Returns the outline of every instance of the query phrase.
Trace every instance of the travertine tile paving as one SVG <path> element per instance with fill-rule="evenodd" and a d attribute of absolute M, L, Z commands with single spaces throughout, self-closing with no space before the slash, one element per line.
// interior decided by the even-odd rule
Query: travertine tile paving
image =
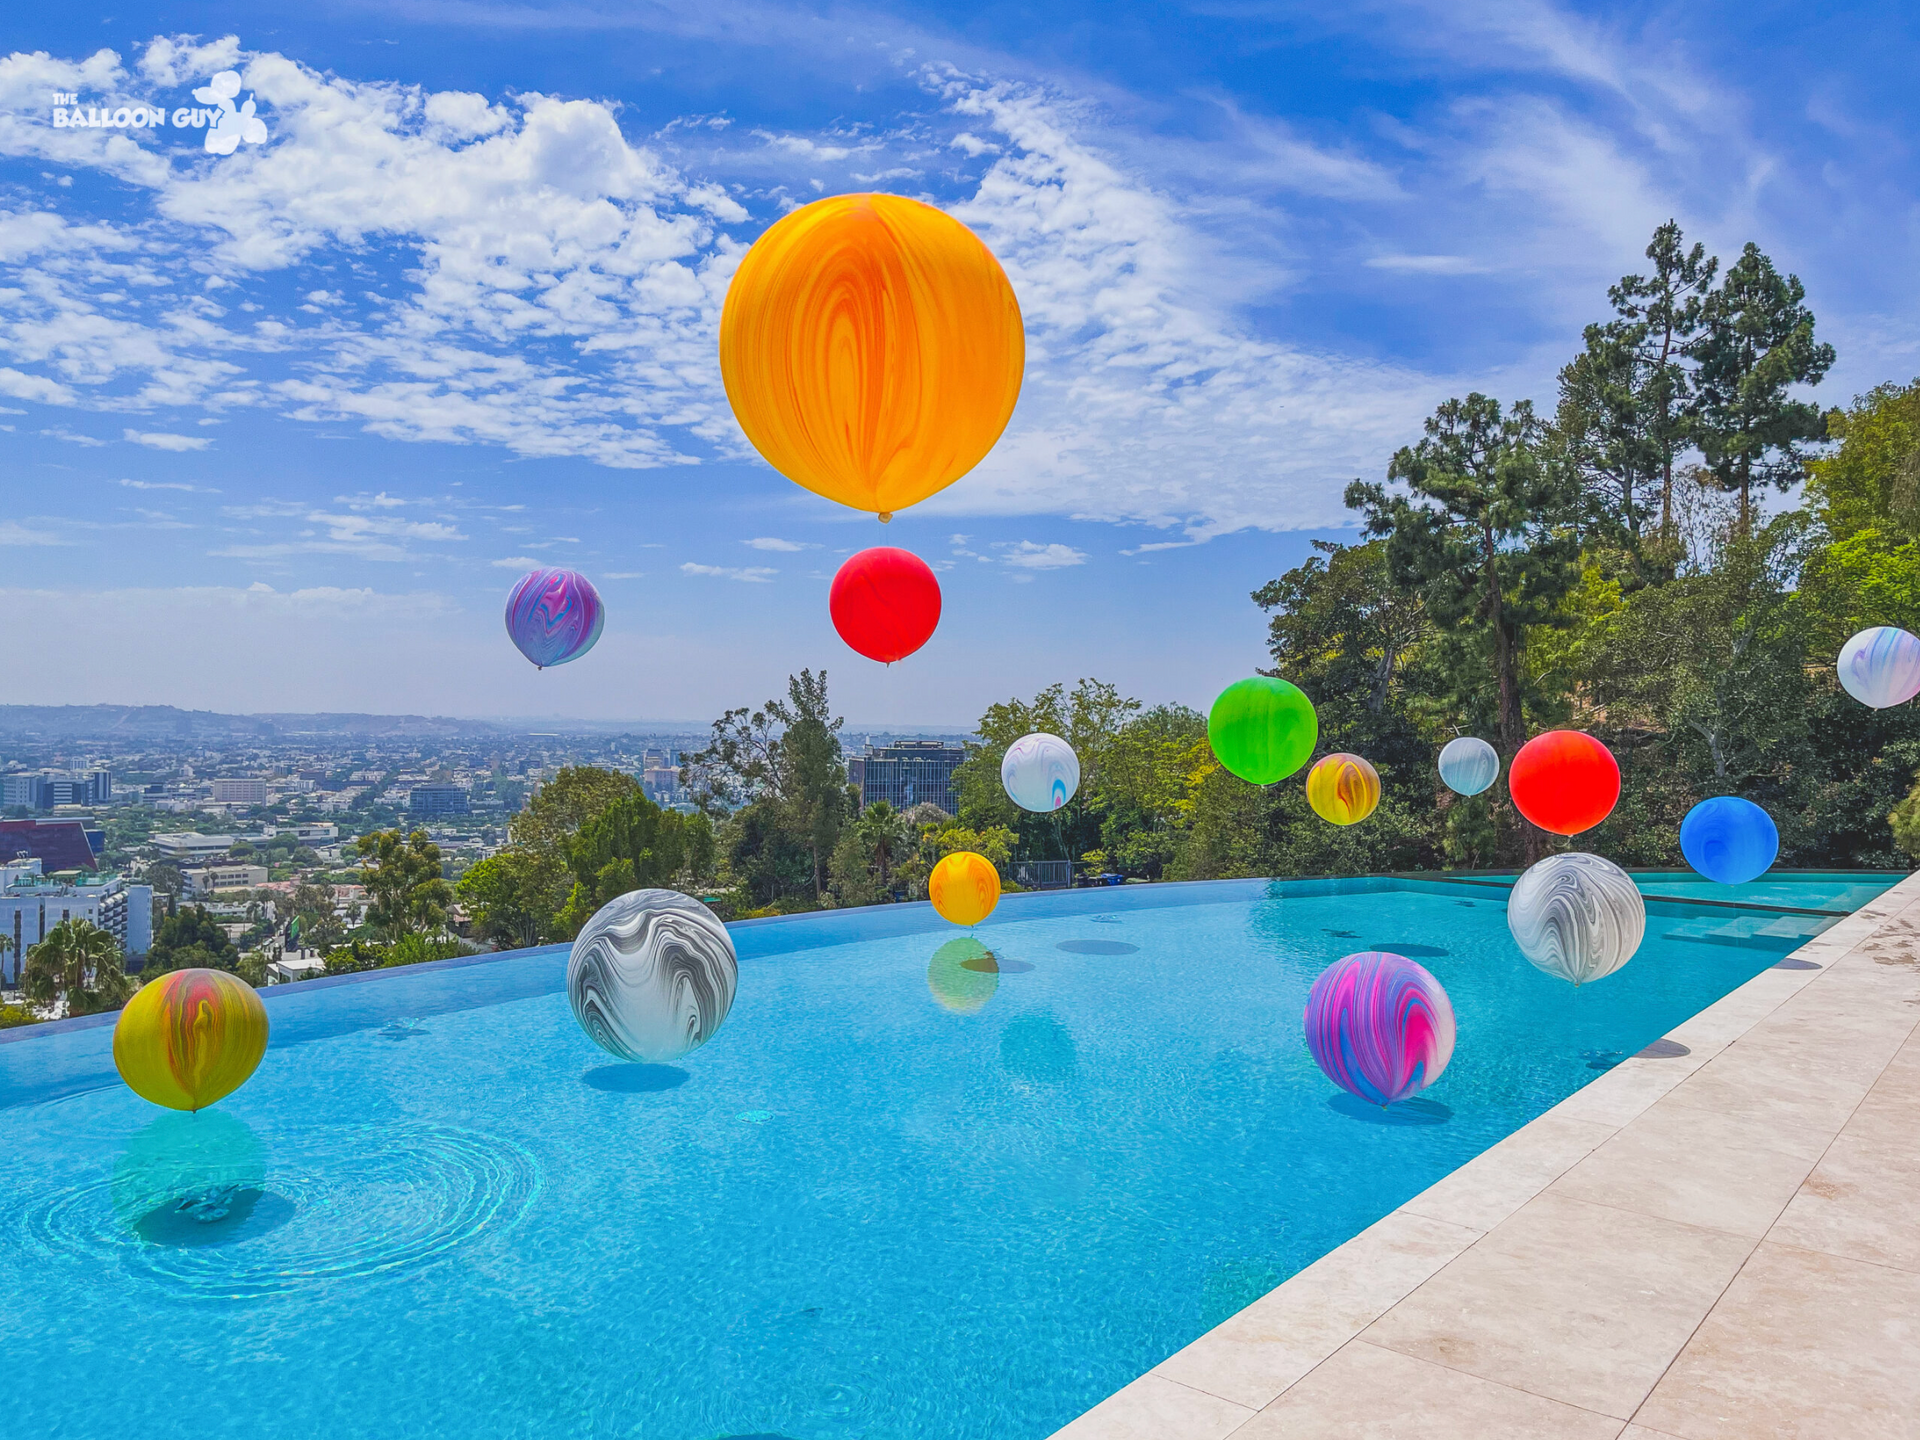
<path fill-rule="evenodd" d="M 1255 1440 L 1284 1436 L 1669 1440 L 1920 1438 L 1920 879 L 1912 877 L 1382 1220 L 1059 1432 L 1064 1440 Z"/>

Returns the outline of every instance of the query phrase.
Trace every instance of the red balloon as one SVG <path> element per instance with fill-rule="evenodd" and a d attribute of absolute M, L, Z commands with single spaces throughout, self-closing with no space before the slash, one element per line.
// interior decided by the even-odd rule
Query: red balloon
<path fill-rule="evenodd" d="M 1508 780 L 1511 797 L 1522 815 L 1538 827 L 1557 834 L 1571 836 L 1601 823 L 1615 807 L 1621 790 L 1620 770 L 1612 754 L 1600 741 L 1582 732 L 1557 729 L 1537 736 L 1522 747 L 1509 766 Z"/>
<path fill-rule="evenodd" d="M 895 547 L 876 547 L 854 554 L 841 566 L 831 585 L 829 605 L 834 628 L 849 646 L 866 657 L 888 664 L 918 650 L 932 636 L 941 615 L 941 592 L 933 571 L 917 556 Z"/>

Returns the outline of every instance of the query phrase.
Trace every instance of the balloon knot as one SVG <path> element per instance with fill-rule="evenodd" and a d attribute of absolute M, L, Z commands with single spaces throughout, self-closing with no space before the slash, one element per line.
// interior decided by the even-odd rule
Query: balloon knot
<path fill-rule="evenodd" d="M 882 524 L 890 522 L 892 515 L 892 511 L 878 511 L 878 518 Z"/>

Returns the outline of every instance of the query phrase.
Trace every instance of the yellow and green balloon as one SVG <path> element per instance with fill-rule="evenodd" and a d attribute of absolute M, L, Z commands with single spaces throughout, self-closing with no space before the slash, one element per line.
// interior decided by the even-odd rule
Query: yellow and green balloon
<path fill-rule="evenodd" d="M 1228 772 L 1251 784 L 1268 785 L 1297 772 L 1311 756 L 1318 738 L 1317 716 L 1309 699 L 1298 687 L 1278 677 L 1253 676 L 1228 686 L 1214 701 L 1208 720 L 1208 737 L 1215 755 Z"/>
<path fill-rule="evenodd" d="M 269 1025 L 265 1007 L 251 986 L 228 972 L 206 969 L 189 969 L 167 973 L 147 983 L 124 1007 L 114 1030 L 113 1055 L 117 1069 L 130 1088 L 152 1103 L 177 1110 L 198 1111 L 234 1091 L 251 1076 L 267 1048 Z"/>

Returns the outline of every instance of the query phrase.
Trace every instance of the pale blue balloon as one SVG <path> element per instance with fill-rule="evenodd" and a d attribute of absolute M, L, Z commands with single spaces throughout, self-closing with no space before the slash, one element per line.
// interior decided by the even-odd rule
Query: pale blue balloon
<path fill-rule="evenodd" d="M 1855 634 L 1844 645 L 1835 666 L 1840 685 L 1855 699 L 1875 709 L 1899 705 L 1920 692 L 1920 639 L 1901 628 L 1880 625 Z"/>
<path fill-rule="evenodd" d="M 1480 738 L 1463 736 L 1450 741 L 1441 752 L 1438 763 L 1439 773 L 1444 783 L 1458 794 L 1472 796 L 1484 792 L 1493 784 L 1499 773 L 1500 763 L 1498 755 L 1492 746 Z"/>

